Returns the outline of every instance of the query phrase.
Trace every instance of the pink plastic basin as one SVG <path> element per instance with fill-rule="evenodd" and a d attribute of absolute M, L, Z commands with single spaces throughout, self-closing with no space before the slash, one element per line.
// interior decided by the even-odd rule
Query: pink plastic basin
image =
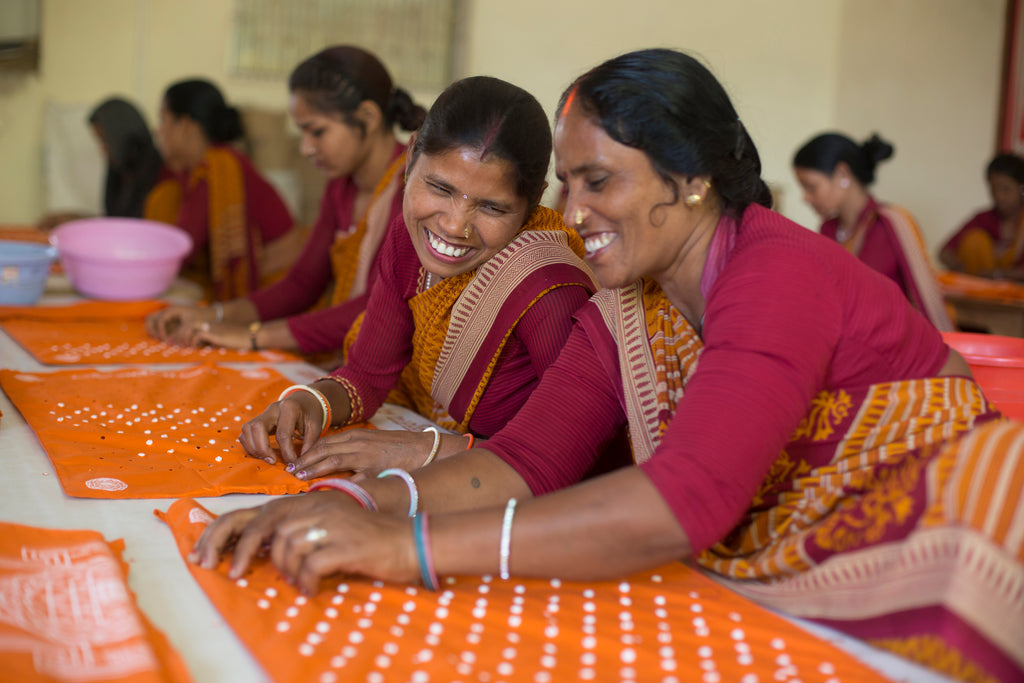
<path fill-rule="evenodd" d="M 976 380 L 988 399 L 1009 418 L 1024 421 L 1024 339 L 995 335 L 968 333 L 943 333 L 944 340 L 962 355 L 968 363 Z"/>
<path fill-rule="evenodd" d="M 61 264 L 71 283 L 80 293 L 93 298 L 119 301 L 152 298 L 166 291 L 180 270 L 183 260 L 192 248 L 192 239 L 186 232 L 174 226 L 147 220 L 105 217 L 77 220 L 60 225 L 51 235 L 51 242 L 56 246 Z"/>

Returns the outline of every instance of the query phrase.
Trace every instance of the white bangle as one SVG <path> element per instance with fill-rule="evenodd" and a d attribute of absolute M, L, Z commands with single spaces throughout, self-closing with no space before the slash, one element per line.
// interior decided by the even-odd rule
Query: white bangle
<path fill-rule="evenodd" d="M 426 459 L 420 467 L 424 467 L 432 462 L 435 458 L 439 450 L 441 435 L 437 427 L 430 427 L 424 428 L 423 432 L 432 431 L 434 434 L 434 440 L 432 448 Z"/>
<path fill-rule="evenodd" d="M 331 412 L 329 404 L 326 398 L 321 392 L 314 388 L 307 385 L 292 385 L 281 392 L 277 400 L 280 401 L 292 394 L 298 391 L 305 391 L 316 397 L 322 408 L 322 429 L 321 436 L 330 426 L 331 416 Z"/>
<path fill-rule="evenodd" d="M 222 323 L 224 319 L 224 311 L 223 304 L 219 301 L 213 303 L 213 306 L 215 314 L 215 323 Z"/>
<path fill-rule="evenodd" d="M 378 479 L 390 476 L 395 476 L 401 478 L 406 484 L 408 488 L 410 497 L 410 503 L 408 517 L 415 517 L 418 509 L 418 490 L 415 481 L 409 473 L 404 470 L 397 468 L 391 468 L 380 472 L 377 476 Z"/>
<path fill-rule="evenodd" d="M 510 576 L 509 567 L 511 532 L 515 509 L 517 502 L 515 498 L 510 498 L 505 509 L 502 525 L 500 544 L 499 573 L 501 580 L 508 580 Z"/>

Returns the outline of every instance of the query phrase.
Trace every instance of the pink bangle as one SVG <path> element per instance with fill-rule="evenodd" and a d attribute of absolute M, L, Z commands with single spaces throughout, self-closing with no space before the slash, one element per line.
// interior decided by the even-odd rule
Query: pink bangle
<path fill-rule="evenodd" d="M 343 492 L 354 498 L 363 509 L 377 513 L 379 509 L 375 501 L 369 493 L 362 487 L 346 479 L 336 478 L 331 478 L 317 481 L 307 489 L 311 492 L 322 489 L 331 489 Z"/>

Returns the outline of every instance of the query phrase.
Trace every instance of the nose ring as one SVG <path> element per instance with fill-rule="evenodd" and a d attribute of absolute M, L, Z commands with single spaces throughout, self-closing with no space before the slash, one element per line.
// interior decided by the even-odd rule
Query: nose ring
<path fill-rule="evenodd" d="M 583 222 L 583 213 L 581 209 L 577 209 L 574 216 L 575 225 L 581 225 Z"/>
<path fill-rule="evenodd" d="M 469 235 L 469 229 L 468 224 L 465 228 L 464 233 L 464 239 L 468 239 Z"/>

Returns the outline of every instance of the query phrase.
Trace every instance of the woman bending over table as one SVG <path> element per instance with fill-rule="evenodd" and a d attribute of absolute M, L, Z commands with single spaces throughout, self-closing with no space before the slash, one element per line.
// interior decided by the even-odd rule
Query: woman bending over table
<path fill-rule="evenodd" d="M 363 312 L 377 275 L 374 267 L 386 234 L 401 211 L 406 146 L 396 139 L 395 126 L 410 132 L 420 127 L 426 112 L 401 88 L 395 87 L 386 68 L 374 54 L 354 46 L 334 46 L 315 54 L 296 66 L 289 79 L 291 117 L 301 133 L 301 150 L 328 178 L 318 218 L 299 258 L 280 281 L 242 297 L 205 307 L 173 306 L 152 315 L 147 322 L 151 335 L 180 344 L 206 344 L 245 349 L 275 348 L 313 354 L 339 350 L 353 321 Z"/>
<path fill-rule="evenodd" d="M 844 135 L 829 133 L 815 137 L 797 151 L 793 163 L 796 176 L 804 192 L 804 200 L 825 220 L 820 229 L 821 234 L 835 240 L 860 259 L 898 284 L 914 307 L 927 316 L 938 329 L 949 332 L 954 329 L 935 278 L 922 236 L 914 218 L 902 207 L 877 201 L 867 189 L 874 182 L 876 164 L 893 156 L 893 147 L 876 135 L 859 145 Z"/>
<path fill-rule="evenodd" d="M 1024 676 L 1024 605 L 1019 597 L 1024 578 L 1024 427 L 1000 418 L 970 376 L 968 366 L 894 284 L 835 243 L 772 212 L 756 149 L 721 85 L 706 68 L 687 54 L 647 49 L 612 59 L 576 79 L 561 100 L 555 134 L 557 171 L 570 187 L 565 216 L 579 231 L 602 289 L 583 309 L 562 353 L 514 420 L 485 444 L 401 477 L 383 477 L 358 486 L 347 480 L 328 480 L 311 493 L 224 515 L 202 536 L 191 559 L 209 569 L 234 544 L 231 576 L 241 576 L 265 542 L 282 573 L 308 593 L 317 591 L 319 578 L 339 572 L 438 587 L 438 575 L 491 574 L 588 580 L 620 577 L 671 561 L 691 559 L 732 588 L 766 605 L 829 625 L 957 677 L 1011 681 Z M 603 442 L 628 424 L 636 465 L 583 481 Z"/>
<path fill-rule="evenodd" d="M 952 269 L 974 275 L 997 278 L 1009 276 L 1015 279 L 1024 279 L 1024 159 L 1014 154 L 1001 154 L 993 158 L 986 170 L 986 176 L 994 208 L 980 212 L 967 221 L 947 242 L 939 253 L 943 263 Z"/>
<path fill-rule="evenodd" d="M 167 88 L 162 99 L 156 136 L 166 167 L 163 177 L 147 196 L 144 209 L 144 218 L 179 226 L 193 238 L 193 250 L 186 259 L 183 275 L 204 285 L 208 299 L 223 301 L 242 295 L 257 288 L 262 280 L 278 275 L 296 257 L 295 241 L 299 236 L 287 207 L 272 185 L 255 169 L 250 160 L 229 144 L 245 136 L 238 110 L 226 103 L 220 90 L 207 80 L 181 80 Z"/>
<path fill-rule="evenodd" d="M 396 465 L 409 469 L 468 447 L 475 437 L 489 438 L 509 421 L 558 355 L 572 327 L 571 316 L 596 289 L 590 271 L 582 261 L 583 245 L 578 235 L 566 229 L 559 214 L 539 205 L 551 156 L 551 130 L 541 105 L 528 92 L 496 78 L 478 77 L 459 81 L 440 94 L 410 148 L 402 216 L 381 249 L 374 288 L 369 297 L 365 317 L 355 328 L 346 364 L 321 380 L 289 394 L 243 428 L 241 443 L 250 455 L 277 462 L 269 437 L 274 435 L 288 469 L 304 480 L 343 470 L 375 471 Z M 350 430 L 317 440 L 326 427 L 368 420 L 396 388 L 390 397 L 460 435 L 374 430 Z M 307 436 L 298 455 L 290 437 L 297 431 Z"/>

